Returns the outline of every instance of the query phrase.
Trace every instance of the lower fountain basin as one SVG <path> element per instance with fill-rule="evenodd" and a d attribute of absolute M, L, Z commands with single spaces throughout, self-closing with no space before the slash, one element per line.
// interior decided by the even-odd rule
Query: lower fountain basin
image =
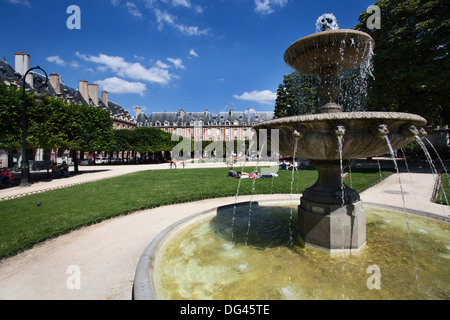
<path fill-rule="evenodd" d="M 296 226 L 298 201 L 272 201 L 264 202 L 243 203 L 218 208 L 209 212 L 200 213 L 165 230 L 150 244 L 144 253 L 137 268 L 134 286 L 134 299 L 185 299 L 246 300 L 283 299 L 439 299 L 446 300 L 450 298 L 450 275 L 447 268 L 450 258 L 450 246 L 448 234 L 448 222 L 421 216 L 408 214 L 409 230 L 406 226 L 405 213 L 367 206 L 367 245 L 357 254 L 338 254 L 332 255 L 308 246 L 303 246 L 298 237 Z M 414 259 L 409 241 L 409 231 L 414 250 Z M 253 209 L 249 225 L 249 206 Z"/>
<path fill-rule="evenodd" d="M 293 156 L 294 152 L 295 140 L 297 138 L 297 147 L 295 154 L 297 158 L 324 160 L 340 160 L 338 136 L 343 136 L 342 159 L 365 158 L 390 152 L 384 136 L 388 137 L 394 150 L 402 148 L 414 139 L 415 135 L 419 135 L 419 129 L 427 123 L 424 118 L 414 114 L 391 112 L 337 112 L 295 116 L 277 119 L 261 123 L 253 127 L 258 134 L 260 129 L 268 129 L 268 145 L 272 144 L 273 129 L 279 130 L 279 148 L 280 154 Z"/>

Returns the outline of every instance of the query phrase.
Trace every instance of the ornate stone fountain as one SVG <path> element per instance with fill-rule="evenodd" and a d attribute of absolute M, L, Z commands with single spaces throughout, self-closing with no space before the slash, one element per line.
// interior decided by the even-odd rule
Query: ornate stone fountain
<path fill-rule="evenodd" d="M 279 129 L 279 153 L 305 159 L 311 159 L 311 165 L 317 169 L 319 174 L 317 182 L 303 193 L 298 211 L 299 219 L 299 232 L 302 239 L 306 244 L 330 251 L 351 250 L 360 250 L 366 243 L 366 220 L 359 194 L 354 190 L 343 184 L 341 176 L 342 170 L 350 164 L 350 159 L 363 158 L 389 153 L 388 142 L 395 149 L 402 148 L 419 134 L 418 128 L 426 124 L 426 120 L 418 115 L 404 113 L 384 112 L 343 112 L 343 108 L 335 102 L 340 89 L 336 83 L 337 75 L 359 65 L 374 48 L 375 42 L 368 34 L 351 29 L 329 30 L 326 23 L 320 32 L 305 37 L 290 45 L 284 56 L 285 62 L 291 67 L 303 74 L 320 76 L 321 83 L 318 93 L 321 104 L 316 114 L 281 118 L 253 126 L 257 133 L 261 129 Z M 267 143 L 271 143 L 269 134 Z"/>
<path fill-rule="evenodd" d="M 293 201 L 271 200 L 259 203 L 238 203 L 195 214 L 170 226 L 153 239 L 143 254 L 137 267 L 133 289 L 134 299 L 253 299 L 448 299 L 449 285 L 446 276 L 449 250 L 447 228 L 417 215 L 410 223 L 421 227 L 416 232 L 418 240 L 411 259 L 408 248 L 413 251 L 409 232 L 398 232 L 404 224 L 403 215 L 383 209 L 367 208 L 370 234 L 372 241 L 368 249 L 352 257 L 353 262 L 342 268 L 337 267 L 342 263 L 330 256 L 306 249 L 296 254 L 291 227 Z M 295 42 L 286 52 L 285 61 L 300 72 L 322 76 L 322 86 L 320 90 L 321 107 L 316 114 L 277 119 L 257 125 L 255 129 L 278 129 L 281 154 L 311 159 L 320 174 L 317 182 L 303 193 L 298 211 L 299 233 L 304 243 L 330 251 L 357 250 L 364 246 L 366 239 L 366 218 L 358 193 L 342 183 L 341 170 L 349 164 L 349 159 L 383 154 L 403 146 L 419 133 L 418 128 L 427 122 L 419 116 L 401 113 L 367 112 L 342 112 L 342 108 L 334 102 L 339 88 L 333 82 L 337 74 L 354 67 L 364 59 L 374 42 L 367 34 L 352 30 L 327 31 L 327 27 L 320 27 L 321 32 Z M 369 290 L 365 280 L 367 260 L 383 267 L 383 273 L 392 275 L 392 281 L 383 282 L 382 290 Z M 421 257 L 420 290 L 411 290 L 413 282 L 419 279 L 416 259 Z M 424 241 L 422 227 L 431 230 Z M 331 25 L 335 21 L 324 20 Z"/>

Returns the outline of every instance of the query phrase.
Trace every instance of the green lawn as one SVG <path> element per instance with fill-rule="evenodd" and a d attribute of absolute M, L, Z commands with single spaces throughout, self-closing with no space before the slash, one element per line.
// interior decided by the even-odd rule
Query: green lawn
<path fill-rule="evenodd" d="M 141 172 L 104 180 L 46 192 L 6 201 L 0 202 L 0 255 L 15 255 L 21 247 L 25 249 L 31 247 L 34 243 L 69 231 L 73 229 L 123 213 L 127 214 L 138 210 L 185 201 L 194 201 L 198 199 L 231 196 L 236 195 L 239 180 L 227 177 L 228 169 L 185 169 L 181 170 L 158 170 Z M 254 194 L 290 193 L 292 172 L 288 171 L 281 171 L 278 178 L 270 179 L 245 179 L 241 180 L 239 195 Z M 376 170 L 353 170 L 352 175 L 352 187 L 359 192 L 380 180 L 380 173 Z M 317 178 L 317 170 L 303 170 L 295 172 L 295 179 L 293 185 L 293 193 L 300 193 L 315 182 Z M 255 168 L 245 168 L 246 173 L 251 171 Z M 384 171 L 383 177 L 391 173 Z M 349 185 L 349 178 L 344 181 Z M 40 206 L 36 206 L 38 202 L 42 202 Z"/>
<path fill-rule="evenodd" d="M 446 174 L 442 174 L 441 177 L 441 185 L 436 201 L 436 203 L 446 205 L 448 205 L 447 201 L 450 201 L 450 180 L 448 175 Z"/>

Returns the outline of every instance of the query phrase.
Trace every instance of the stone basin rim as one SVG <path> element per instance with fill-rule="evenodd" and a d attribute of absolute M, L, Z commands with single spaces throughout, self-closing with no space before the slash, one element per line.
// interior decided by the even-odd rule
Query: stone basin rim
<path fill-rule="evenodd" d="M 334 113 L 324 113 L 294 116 L 281 118 L 263 122 L 253 126 L 254 129 L 262 128 L 279 125 L 292 125 L 300 123 L 305 123 L 323 121 L 343 121 L 366 120 L 380 121 L 387 120 L 412 122 L 416 125 L 426 125 L 427 121 L 423 117 L 414 114 L 397 112 L 338 112 Z"/>
<path fill-rule="evenodd" d="M 335 30 L 329 30 L 311 34 L 297 40 L 293 42 L 289 48 L 291 48 L 302 43 L 306 43 L 320 38 L 336 38 L 340 36 L 349 36 L 347 37 L 355 36 L 375 43 L 374 39 L 367 33 L 358 30 L 352 29 L 339 29 Z"/>
<path fill-rule="evenodd" d="M 163 246 L 172 235 L 176 233 L 187 225 L 191 223 L 216 213 L 219 208 L 225 209 L 237 206 L 247 206 L 251 203 L 258 205 L 273 205 L 275 206 L 289 203 L 292 204 L 298 204 L 298 201 L 293 199 L 279 199 L 275 198 L 270 200 L 247 201 L 231 203 L 202 211 L 188 216 L 174 223 L 159 233 L 149 244 L 145 249 L 136 268 L 135 276 L 132 289 L 132 300 L 159 300 L 156 288 L 156 281 L 154 274 L 155 265 L 157 256 Z M 450 223 L 450 218 L 441 216 L 433 213 L 403 207 L 403 208 L 384 204 L 374 203 L 364 201 L 363 206 L 368 207 L 379 208 L 404 213 L 404 212 Z"/>

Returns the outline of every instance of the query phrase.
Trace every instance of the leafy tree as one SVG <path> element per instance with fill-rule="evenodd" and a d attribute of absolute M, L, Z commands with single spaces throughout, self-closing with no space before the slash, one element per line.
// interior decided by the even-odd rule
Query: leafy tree
<path fill-rule="evenodd" d="M 22 91 L 14 87 L 10 87 L 4 84 L 0 84 L 0 149 L 6 150 L 10 151 L 20 149 L 22 144 Z M 26 93 L 26 101 L 27 105 L 33 105 L 33 97 L 32 93 Z"/>
<path fill-rule="evenodd" d="M 67 109 L 66 127 L 69 144 L 68 149 L 72 150 L 72 156 L 76 164 L 76 151 L 95 151 L 108 150 L 110 147 L 113 140 L 113 123 L 108 112 L 99 108 L 81 105 L 70 105 Z M 75 171 L 77 172 L 78 167 L 75 167 Z"/>
<path fill-rule="evenodd" d="M 315 112 L 315 110 L 319 103 L 317 92 L 319 81 L 318 77 L 305 75 L 298 72 L 294 72 L 284 77 L 284 82 L 278 86 L 275 108 L 275 117 L 278 118 L 303 114 L 310 114 Z"/>
<path fill-rule="evenodd" d="M 71 146 L 71 142 L 67 129 L 69 110 L 70 106 L 69 106 L 61 100 L 44 95 L 44 101 L 41 106 L 33 104 L 28 106 L 29 115 L 27 127 L 27 141 L 30 148 L 55 149 L 69 149 Z"/>
<path fill-rule="evenodd" d="M 168 151 L 172 150 L 176 142 L 171 141 L 171 134 L 163 131 L 157 128 L 144 127 L 140 127 L 133 130 L 131 135 L 132 139 L 131 146 L 132 146 L 132 150 L 140 153 L 151 152 L 157 152 Z"/>
<path fill-rule="evenodd" d="M 424 116 L 432 125 L 449 124 L 450 120 L 449 104 L 450 94 L 450 64 L 448 55 L 450 38 L 449 2 L 444 0 L 382 0 L 375 3 L 381 10 L 381 29 L 368 30 L 367 25 L 367 20 L 371 14 L 365 12 L 361 13 L 356 29 L 369 33 L 376 40 L 374 63 L 374 72 L 375 80 L 371 80 L 369 94 L 368 109 L 415 113 Z"/>

